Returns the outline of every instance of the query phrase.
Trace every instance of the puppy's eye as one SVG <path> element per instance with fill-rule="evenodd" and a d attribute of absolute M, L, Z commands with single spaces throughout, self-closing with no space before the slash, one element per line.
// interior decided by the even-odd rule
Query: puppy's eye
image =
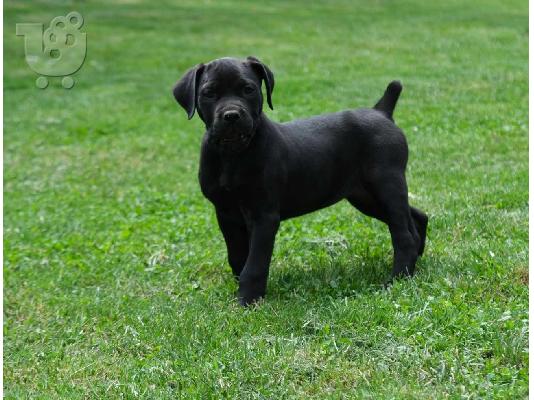
<path fill-rule="evenodd" d="M 250 85 L 248 85 L 243 88 L 243 92 L 248 95 L 249 95 L 255 92 L 255 87 Z"/>
<path fill-rule="evenodd" d="M 214 93 L 216 92 L 211 89 L 204 89 L 202 92 L 202 96 L 203 96 L 209 99 L 215 98 L 216 94 Z"/>

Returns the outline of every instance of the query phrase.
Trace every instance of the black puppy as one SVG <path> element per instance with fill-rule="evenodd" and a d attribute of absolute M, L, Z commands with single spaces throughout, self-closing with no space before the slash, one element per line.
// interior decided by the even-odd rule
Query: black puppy
<path fill-rule="evenodd" d="M 393 123 L 392 114 L 402 88 L 398 81 L 391 82 L 374 109 L 349 110 L 285 123 L 272 122 L 262 111 L 263 101 L 261 86 L 264 81 L 267 102 L 271 110 L 274 76 L 270 69 L 256 58 L 249 57 L 245 60 L 223 58 L 189 69 L 174 88 L 173 95 L 191 119 L 196 109 L 207 128 L 202 142 L 199 177 L 202 193 L 214 204 L 219 225 L 227 245 L 229 263 L 239 283 L 239 302 L 245 306 L 264 296 L 275 238 L 280 221 L 324 208 L 344 199 L 365 214 L 385 222 L 390 230 L 394 250 L 393 277 L 413 274 L 417 257 L 423 254 L 428 216 L 409 205 L 405 171 L 408 155 L 408 149 L 404 133 Z"/>

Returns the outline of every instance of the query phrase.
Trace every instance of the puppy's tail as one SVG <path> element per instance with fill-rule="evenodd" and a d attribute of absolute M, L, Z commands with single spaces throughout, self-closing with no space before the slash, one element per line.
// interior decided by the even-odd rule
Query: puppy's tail
<path fill-rule="evenodd" d="M 400 82 L 396 80 L 391 82 L 388 86 L 382 97 L 376 104 L 373 108 L 384 113 L 389 119 L 393 121 L 393 113 L 398 99 L 400 95 L 402 90 L 402 86 Z"/>

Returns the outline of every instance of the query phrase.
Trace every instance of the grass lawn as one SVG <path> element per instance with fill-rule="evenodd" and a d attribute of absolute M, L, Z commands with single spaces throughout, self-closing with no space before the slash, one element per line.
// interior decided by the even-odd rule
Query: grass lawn
<path fill-rule="evenodd" d="M 4 7 L 4 389 L 5 398 L 285 399 L 364 398 L 374 399 L 525 398 L 528 392 L 528 27 L 527 1 L 321 1 L 182 1 L 169 3 L 131 1 L 113 2 L 8 1 Z M 212 206 L 202 197 L 196 177 L 203 124 L 196 118 L 190 122 L 171 96 L 172 85 L 190 65 L 227 55 L 256 55 L 275 72 L 272 119 L 281 121 L 349 108 L 372 106 L 392 79 L 400 79 L 405 87 L 395 114 L 397 124 L 405 130 L 410 146 L 408 175 L 411 203 L 430 215 L 427 249 L 414 279 L 398 282 L 389 290 L 381 289 L 393 263 L 388 227 L 357 212 L 346 202 L 282 224 L 276 243 L 266 300 L 252 310 L 236 305 L 234 283 Z M 47 90 L 36 89 L 34 72 L 25 64 L 23 38 L 15 35 L 16 22 L 47 22 L 74 9 L 83 14 L 88 41 L 88 55 L 72 90 L 62 89 L 59 78 L 51 78 Z"/>

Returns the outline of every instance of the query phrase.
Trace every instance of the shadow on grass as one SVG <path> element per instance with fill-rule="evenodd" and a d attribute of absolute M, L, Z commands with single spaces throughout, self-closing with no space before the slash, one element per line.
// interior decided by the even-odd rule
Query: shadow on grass
<path fill-rule="evenodd" d="M 271 296 L 276 297 L 282 300 L 294 297 L 310 300 L 326 296 L 336 298 L 341 298 L 359 293 L 374 291 L 381 289 L 389 276 L 390 270 L 390 257 L 385 256 L 370 256 L 349 261 L 333 259 L 329 262 L 320 262 L 309 265 L 295 265 L 282 267 L 276 266 L 272 270 L 268 290 Z"/>
<path fill-rule="evenodd" d="M 375 292 L 384 289 L 384 283 L 390 278 L 392 258 L 390 253 L 381 255 L 371 255 L 351 261 L 334 259 L 327 263 L 323 262 L 309 265 L 274 266 L 269 279 L 268 296 L 284 301 L 293 298 L 312 302 L 318 299 L 326 297 L 337 299 L 362 294 Z M 441 262 L 431 255 L 424 256 L 417 261 L 415 279 L 417 283 L 428 285 L 435 279 L 435 275 L 440 272 L 435 267 Z"/>

